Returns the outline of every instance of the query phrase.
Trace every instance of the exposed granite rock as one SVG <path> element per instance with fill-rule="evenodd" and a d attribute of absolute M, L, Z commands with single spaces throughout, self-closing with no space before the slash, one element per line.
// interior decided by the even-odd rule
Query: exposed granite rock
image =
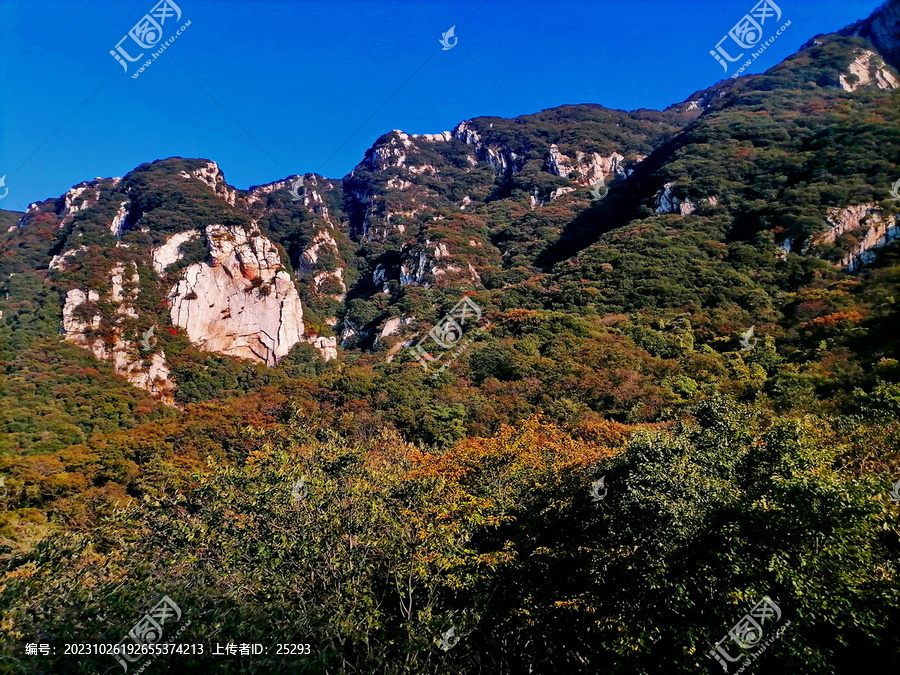
<path fill-rule="evenodd" d="M 126 206 L 130 203 L 127 201 L 122 201 L 117 212 L 110 224 L 110 231 L 117 239 L 121 237 L 122 232 L 126 216 L 127 216 L 127 211 Z"/>
<path fill-rule="evenodd" d="M 184 270 L 182 278 L 169 294 L 172 322 L 186 330 L 189 338 L 202 349 L 259 361 L 272 366 L 303 338 L 304 328 L 301 301 L 290 275 L 284 268 L 275 245 L 256 229 L 251 231 L 239 226 L 210 225 L 205 229 L 212 262 L 195 263 Z"/>
<path fill-rule="evenodd" d="M 625 176 L 624 157 L 620 154 L 615 152 L 607 158 L 602 157 L 598 152 L 587 155 L 581 151 L 577 151 L 574 160 L 568 156 L 560 152 L 557 144 L 552 144 L 545 160 L 550 173 L 558 176 L 567 178 L 576 171 L 579 175 L 576 182 L 581 185 L 590 186 L 601 180 Z"/>
<path fill-rule="evenodd" d="M 829 209 L 827 220 L 830 226 L 828 230 L 812 238 L 811 244 L 834 244 L 840 236 L 851 234 L 859 239 L 840 262 L 840 266 L 852 272 L 869 263 L 875 258 L 874 250 L 900 237 L 900 226 L 898 226 L 894 215 L 884 216 L 874 203 L 870 203 Z"/>
<path fill-rule="evenodd" d="M 486 162 L 491 165 L 497 174 L 514 174 L 521 168 L 522 158 L 515 152 L 496 145 L 487 145 L 482 139 L 478 131 L 471 126 L 471 121 L 463 121 L 453 130 L 453 136 L 463 142 L 474 147 L 477 159 Z"/>
<path fill-rule="evenodd" d="M 840 75 L 839 80 L 840 87 L 847 91 L 852 92 L 865 87 L 875 87 L 879 89 L 895 89 L 900 87 L 900 81 L 888 66 L 883 62 L 882 58 L 870 50 L 864 50 L 851 63 L 846 74 Z"/>
<path fill-rule="evenodd" d="M 62 210 L 59 215 L 62 220 L 61 225 L 71 221 L 75 214 L 88 208 L 99 201 L 99 192 L 96 188 L 89 184 L 83 184 L 72 188 L 64 194 Z"/>
<path fill-rule="evenodd" d="M 894 67 L 900 68 L 900 3 L 896 0 L 889 0 L 876 9 L 867 19 L 856 22 L 839 32 L 843 35 L 861 36 L 868 39 L 877 49 L 880 54 Z"/>
<path fill-rule="evenodd" d="M 53 256 L 48 266 L 49 269 L 55 271 L 66 269 L 71 260 L 81 253 L 87 250 L 87 247 L 82 245 L 64 252 L 60 254 Z"/>
<path fill-rule="evenodd" d="M 209 161 L 206 166 L 187 172 L 183 171 L 179 174 L 186 178 L 194 178 L 211 187 L 217 196 L 221 197 L 224 201 L 230 205 L 235 205 L 237 194 L 235 190 L 227 185 L 223 174 L 216 162 Z"/>
<path fill-rule="evenodd" d="M 154 268 L 160 277 L 164 276 L 165 270 L 168 266 L 175 263 L 182 257 L 179 248 L 182 244 L 192 240 L 200 236 L 199 230 L 189 230 L 170 236 L 163 245 L 151 251 L 151 257 Z"/>
<path fill-rule="evenodd" d="M 67 292 L 63 312 L 63 328 L 65 332 L 64 340 L 86 348 L 98 359 L 110 362 L 116 373 L 124 377 L 133 384 L 160 398 L 163 402 L 172 405 L 175 388 L 163 352 L 156 352 L 147 357 L 148 365 L 140 354 L 137 344 L 123 338 L 121 329 L 116 326 L 110 326 L 105 337 L 95 333 L 101 328 L 102 316 L 96 313 L 89 318 L 78 318 L 79 308 L 86 303 L 97 304 L 100 300 L 100 295 L 97 291 L 75 288 Z M 110 300 L 119 304 L 115 312 L 120 318 L 137 316 L 132 304 L 134 292 L 127 292 L 124 283 L 126 270 L 124 265 L 118 265 L 113 269 Z M 137 273 L 132 263 L 127 281 L 137 284 Z"/>
<path fill-rule="evenodd" d="M 669 214 L 690 215 L 695 209 L 695 205 L 689 200 L 680 198 L 675 195 L 672 189 L 675 183 L 666 183 L 656 197 L 656 212 L 659 214 Z"/>

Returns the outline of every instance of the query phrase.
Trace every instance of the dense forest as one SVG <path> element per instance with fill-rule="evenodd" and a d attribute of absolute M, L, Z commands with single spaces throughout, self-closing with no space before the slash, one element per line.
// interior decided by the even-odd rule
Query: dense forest
<path fill-rule="evenodd" d="M 143 165 L 124 177 L 83 184 L 97 196 L 78 211 L 70 195 L 37 203 L 26 213 L 0 212 L 0 651 L 0 673 L 121 673 L 113 654 L 63 655 L 63 643 L 117 643 L 165 595 L 180 607 L 179 643 L 259 643 L 266 653 L 225 657 L 191 654 L 154 657 L 158 673 L 667 673 L 732 672 L 749 663 L 760 673 L 900 673 L 900 332 L 900 197 L 900 88 L 842 76 L 866 52 L 868 66 L 897 77 L 896 64 L 858 29 L 815 38 L 794 56 L 764 73 L 725 81 L 664 111 L 620 111 L 575 104 L 513 119 L 477 118 L 441 142 L 392 132 L 380 138 L 352 174 L 339 181 L 305 174 L 306 201 L 290 197 L 296 176 L 265 190 L 238 191 L 204 173 L 208 160 L 172 158 Z M 172 265 L 150 256 L 173 237 L 217 226 L 260 230 L 297 286 L 307 336 L 272 366 L 203 349 L 173 317 L 171 287 L 191 265 L 205 266 L 215 243 L 185 236 Z M 135 385 L 87 346 L 148 334 L 152 325 L 173 386 L 171 401 Z M 440 328 L 464 297 L 479 310 L 478 330 L 465 323 L 465 348 L 424 368 L 415 342 Z M 129 264 L 136 270 L 133 315 L 109 296 L 110 277 Z M 745 615 L 760 619 L 762 635 L 727 638 Z M 250 275 L 248 297 L 259 303 L 278 289 Z M 56 653 L 24 657 L 24 643 L 53 643 Z M 586 174 L 602 163 L 608 189 L 601 194 Z M 306 654 L 276 654 L 275 643 L 310 644 Z M 86 300 L 66 317 L 66 298 L 83 287 Z M 337 358 L 325 358 L 317 338 L 335 339 Z M 81 344 L 62 327 L 89 325 Z M 127 197 L 119 231 L 109 227 Z"/>

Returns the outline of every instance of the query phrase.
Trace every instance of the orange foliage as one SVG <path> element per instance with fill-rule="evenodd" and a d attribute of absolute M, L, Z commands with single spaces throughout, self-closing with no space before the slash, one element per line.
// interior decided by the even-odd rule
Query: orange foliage
<path fill-rule="evenodd" d="M 815 328 L 830 327 L 842 324 L 857 324 L 861 322 L 863 318 L 862 314 L 857 311 L 847 311 L 843 312 L 838 312 L 834 313 L 807 321 L 799 325 L 799 328 Z"/>

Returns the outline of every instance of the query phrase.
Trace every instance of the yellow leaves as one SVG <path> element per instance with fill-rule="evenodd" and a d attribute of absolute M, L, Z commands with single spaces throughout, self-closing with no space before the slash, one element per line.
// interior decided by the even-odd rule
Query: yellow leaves
<path fill-rule="evenodd" d="M 11 570 L 5 575 L 7 579 L 27 579 L 33 577 L 37 572 L 37 563 L 31 562 Z"/>
<path fill-rule="evenodd" d="M 265 443 L 260 450 L 253 450 L 249 452 L 246 461 L 248 465 L 250 465 L 265 461 L 271 458 L 275 451 L 269 443 Z"/>

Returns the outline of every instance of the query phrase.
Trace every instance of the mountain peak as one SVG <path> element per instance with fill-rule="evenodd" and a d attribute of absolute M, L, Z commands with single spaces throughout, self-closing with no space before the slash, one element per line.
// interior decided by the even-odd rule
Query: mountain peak
<path fill-rule="evenodd" d="M 890 0 L 879 7 L 866 19 L 854 23 L 840 31 L 840 35 L 864 37 L 869 40 L 878 50 L 886 61 L 895 68 L 900 68 L 900 0 Z"/>

